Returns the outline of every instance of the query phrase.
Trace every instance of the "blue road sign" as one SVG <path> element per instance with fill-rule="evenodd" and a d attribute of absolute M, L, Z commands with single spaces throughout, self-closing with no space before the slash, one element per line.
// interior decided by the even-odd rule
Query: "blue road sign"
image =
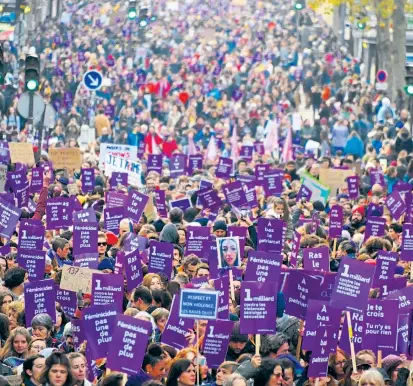
<path fill-rule="evenodd" d="M 377 70 L 376 78 L 377 82 L 383 83 L 386 82 L 387 78 L 387 72 L 383 70 L 379 70 L 378 72 Z"/>
<path fill-rule="evenodd" d="M 93 91 L 97 90 L 101 87 L 103 82 L 103 78 L 102 74 L 98 71 L 94 70 L 90 70 L 84 74 L 83 81 L 85 85 L 89 90 Z"/>

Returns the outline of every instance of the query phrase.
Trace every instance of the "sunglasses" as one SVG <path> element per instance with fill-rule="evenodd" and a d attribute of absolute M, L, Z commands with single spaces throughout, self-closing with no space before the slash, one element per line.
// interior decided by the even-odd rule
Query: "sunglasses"
<path fill-rule="evenodd" d="M 107 243 L 105 242 L 100 242 L 102 243 L 98 243 L 98 246 L 107 246 Z"/>
<path fill-rule="evenodd" d="M 357 370 L 366 371 L 370 369 L 371 369 L 371 365 L 367 364 L 365 364 L 357 366 Z"/>

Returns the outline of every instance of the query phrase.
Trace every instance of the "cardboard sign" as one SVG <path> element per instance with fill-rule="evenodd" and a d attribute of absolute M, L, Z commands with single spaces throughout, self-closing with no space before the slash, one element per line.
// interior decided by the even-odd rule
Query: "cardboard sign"
<path fill-rule="evenodd" d="M 33 148 L 32 144 L 23 142 L 20 143 L 10 142 L 9 147 L 11 162 L 14 163 L 19 162 L 30 166 L 35 164 Z M 50 149 L 49 152 L 50 155 Z"/>
<path fill-rule="evenodd" d="M 348 168 L 348 170 L 344 169 L 334 169 L 330 168 L 328 169 L 320 169 L 319 179 L 320 183 L 330 188 L 332 196 L 335 196 L 338 189 L 342 187 L 347 187 L 347 180 L 346 182 L 347 177 L 353 176 L 354 172 Z"/>
<path fill-rule="evenodd" d="M 85 294 L 91 294 L 92 284 L 92 275 L 95 273 L 101 274 L 101 271 L 94 270 L 86 268 L 64 265 L 62 271 L 62 279 L 60 284 L 60 288 L 64 290 L 72 291 L 76 292 L 80 291 Z"/>
<path fill-rule="evenodd" d="M 5 165 L 0 165 L 0 192 L 4 192 L 5 191 L 5 187 L 7 175 L 7 166 Z"/>
<path fill-rule="evenodd" d="M 5 377 L 11 386 L 20 386 L 22 384 L 22 380 L 21 375 L 10 375 Z"/>
<path fill-rule="evenodd" d="M 81 168 L 82 164 L 82 157 L 79 148 L 58 148 L 56 149 L 49 149 L 49 157 L 52 162 L 55 169 L 71 169 L 76 170 Z"/>

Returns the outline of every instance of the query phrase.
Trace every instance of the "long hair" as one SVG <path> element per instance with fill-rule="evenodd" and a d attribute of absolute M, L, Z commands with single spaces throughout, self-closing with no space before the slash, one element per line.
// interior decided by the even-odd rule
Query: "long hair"
<path fill-rule="evenodd" d="M 170 369 L 167 381 L 166 386 L 178 386 L 178 379 L 181 375 L 184 372 L 190 367 L 191 363 L 192 362 L 187 359 L 179 359 L 173 363 Z"/>
<path fill-rule="evenodd" d="M 20 357 L 21 354 L 19 354 L 14 350 L 13 343 L 17 335 L 21 335 L 25 337 L 28 345 L 28 347 L 31 341 L 31 336 L 27 329 L 22 327 L 16 327 L 11 333 L 6 342 L 4 346 L 0 351 L 0 360 L 2 361 L 7 358 L 15 356 L 16 357 Z M 27 350 L 26 353 L 22 356 L 26 357 L 27 353 Z"/>
<path fill-rule="evenodd" d="M 74 379 L 70 369 L 70 364 L 69 360 L 65 354 L 61 352 L 53 352 L 46 360 L 45 369 L 44 369 L 40 378 L 40 384 L 46 384 L 50 383 L 49 380 L 49 373 L 53 365 L 60 365 L 65 367 L 67 371 L 67 377 L 64 386 L 72 386 L 74 383 Z"/>

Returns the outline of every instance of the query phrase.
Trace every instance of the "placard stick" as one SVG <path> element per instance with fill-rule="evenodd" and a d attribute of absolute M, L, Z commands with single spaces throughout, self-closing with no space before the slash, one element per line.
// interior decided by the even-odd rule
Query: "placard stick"
<path fill-rule="evenodd" d="M 260 334 L 256 334 L 255 341 L 255 354 L 258 355 L 259 355 L 260 351 L 261 340 L 261 336 Z"/>
<path fill-rule="evenodd" d="M 410 375 L 409 373 L 409 378 L 407 384 L 409 386 L 413 386 L 412 374 L 413 372 L 413 361 L 411 361 L 409 367 Z"/>
<path fill-rule="evenodd" d="M 229 271 L 230 287 L 230 292 L 231 300 L 234 301 L 235 301 L 235 293 L 233 285 L 233 273 L 231 269 Z"/>
<path fill-rule="evenodd" d="M 336 257 L 337 245 L 337 238 L 334 238 L 333 247 L 332 256 L 335 260 Z"/>
<path fill-rule="evenodd" d="M 410 279 L 413 279 L 413 260 L 410 264 Z"/>
<path fill-rule="evenodd" d="M 315 385 L 315 386 L 319 386 L 319 378 L 316 378 Z"/>
<path fill-rule="evenodd" d="M 296 350 L 296 359 L 299 360 L 300 360 L 300 356 L 302 341 L 302 331 L 304 327 L 304 321 L 302 320 L 300 320 L 299 334 L 298 339 Z"/>
<path fill-rule="evenodd" d="M 199 356 L 199 321 L 197 318 L 196 323 L 196 338 L 198 343 L 196 346 L 196 359 L 198 364 L 198 368 L 196 374 L 196 382 L 197 386 L 199 386 L 199 368 L 200 370 L 199 361 L 200 363 Z"/>
<path fill-rule="evenodd" d="M 377 367 L 380 368 L 382 367 L 382 350 L 378 350 L 377 361 Z"/>
<path fill-rule="evenodd" d="M 357 371 L 356 363 L 355 350 L 353 338 L 353 333 L 351 321 L 351 316 L 350 311 L 346 311 L 346 315 L 348 328 L 349 339 L 350 345 L 351 356 L 353 368 L 353 373 L 356 373 Z"/>

